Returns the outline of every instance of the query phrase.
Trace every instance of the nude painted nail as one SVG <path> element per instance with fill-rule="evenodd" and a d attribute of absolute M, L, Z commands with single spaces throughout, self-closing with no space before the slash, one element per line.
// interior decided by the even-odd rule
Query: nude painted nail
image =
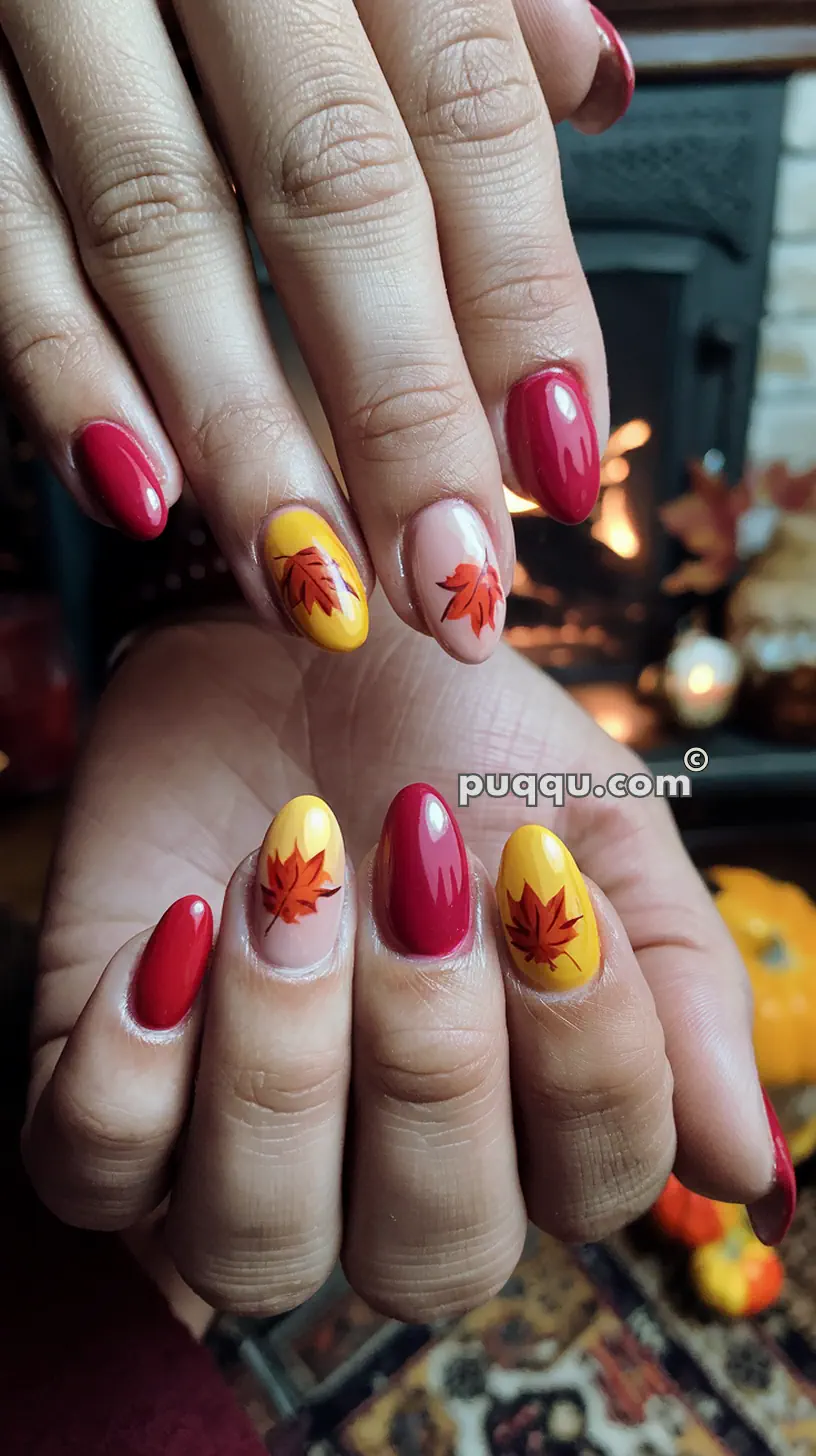
<path fill-rule="evenodd" d="M 568 992 L 591 981 L 600 972 L 600 944 L 595 914 L 585 882 L 569 850 L 556 835 L 542 826 L 524 825 L 512 834 L 504 847 L 497 886 L 499 910 L 509 953 L 517 969 L 542 989 Z"/>
<path fill-rule="evenodd" d="M 266 567 L 276 586 L 283 607 L 296 627 L 318 645 L 330 651 L 346 652 L 354 650 L 366 641 L 369 622 L 367 596 L 358 571 L 349 553 L 324 518 L 310 509 L 296 507 L 282 510 L 271 517 L 266 527 L 263 548 Z"/>
<path fill-rule="evenodd" d="M 631 55 L 616 27 L 595 5 L 590 6 L 600 37 L 600 52 L 594 80 L 587 96 L 572 118 L 572 123 L 578 131 L 588 135 L 595 135 L 607 130 L 625 115 L 631 103 L 635 88 L 636 77 Z"/>
<path fill-rule="evenodd" d="M 496 557 L 485 523 L 473 507 L 461 501 L 439 501 L 423 510 L 415 519 L 411 546 L 413 583 L 426 625 L 445 649 L 463 662 L 479 663 L 490 655 L 500 639 L 506 613 L 505 598 L 499 575 Z"/>
<path fill-rule="evenodd" d="M 303 969 L 317 964 L 329 954 L 338 936 L 343 907 L 345 854 L 338 822 L 328 805 L 317 796 L 303 795 L 288 802 L 272 822 L 261 849 L 256 874 L 254 915 L 257 941 L 267 961 L 280 968 Z"/>

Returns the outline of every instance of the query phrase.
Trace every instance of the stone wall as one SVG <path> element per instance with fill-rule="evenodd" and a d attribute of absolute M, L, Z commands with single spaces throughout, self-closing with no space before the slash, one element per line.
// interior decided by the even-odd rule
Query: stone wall
<path fill-rule="evenodd" d="M 755 465 L 783 459 L 794 471 L 816 466 L 816 73 L 801 73 L 789 82 L 766 306 L 749 440 L 749 457 Z"/>

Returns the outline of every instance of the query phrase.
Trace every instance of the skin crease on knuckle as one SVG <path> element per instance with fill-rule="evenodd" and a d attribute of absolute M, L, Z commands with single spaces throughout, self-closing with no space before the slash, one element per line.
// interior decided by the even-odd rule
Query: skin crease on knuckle
<path fill-rule="evenodd" d="M 521 142 L 542 113 L 542 102 L 533 78 L 523 64 L 519 47 L 509 35 L 483 33 L 449 41 L 440 48 L 428 68 L 423 90 L 424 102 L 419 134 L 428 137 L 440 145 L 471 145 L 482 152 L 494 142 L 506 163 L 509 143 L 515 139 Z"/>
<path fill-rule="evenodd" d="M 352 410 L 348 424 L 358 453 L 372 464 L 425 464 L 429 453 L 447 447 L 454 450 L 472 422 L 464 381 L 454 376 L 445 364 L 429 360 L 413 364 L 401 363 L 398 376 L 390 366 L 387 376 L 363 403 Z"/>

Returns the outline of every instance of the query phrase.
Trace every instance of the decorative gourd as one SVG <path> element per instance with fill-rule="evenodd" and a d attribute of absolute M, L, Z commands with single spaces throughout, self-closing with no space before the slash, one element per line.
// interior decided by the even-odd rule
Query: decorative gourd
<path fill-rule="evenodd" d="M 708 873 L 718 888 L 715 901 L 743 957 L 752 985 L 755 1004 L 754 1043 L 760 1077 L 769 1089 L 816 1083 L 816 906 L 799 886 L 775 881 L 757 871 L 745 868 L 717 867 Z"/>
<path fill-rule="evenodd" d="M 669 1237 L 675 1239 L 692 1250 L 719 1240 L 738 1222 L 740 1211 L 737 1205 L 716 1202 L 685 1188 L 675 1176 L 671 1175 L 665 1189 L 653 1207 L 653 1213 L 659 1227 Z"/>
<path fill-rule="evenodd" d="M 690 1271 L 697 1293 L 706 1304 L 729 1317 L 747 1317 L 761 1312 L 773 1304 L 780 1294 L 784 1280 L 783 1265 L 775 1251 L 763 1245 L 753 1233 L 746 1221 L 740 1221 L 724 1238 L 695 1250 L 690 1259 Z"/>

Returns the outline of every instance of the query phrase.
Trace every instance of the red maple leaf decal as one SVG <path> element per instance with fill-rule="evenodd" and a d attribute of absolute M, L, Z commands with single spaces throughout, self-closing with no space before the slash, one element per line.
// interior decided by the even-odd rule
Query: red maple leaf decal
<path fill-rule="evenodd" d="M 332 877 L 323 869 L 325 853 L 322 849 L 308 861 L 304 860 L 296 844 L 291 854 L 283 861 L 276 851 L 274 858 L 267 854 L 267 883 L 262 883 L 261 890 L 264 908 L 273 916 L 267 931 L 279 918 L 288 924 L 295 924 L 306 915 L 316 913 L 319 899 L 337 894 L 342 887 L 322 888 Z"/>
<path fill-rule="evenodd" d="M 663 507 L 659 513 L 663 524 L 698 560 L 684 563 L 662 582 L 663 590 L 672 595 L 690 591 L 708 595 L 726 584 L 737 566 L 737 521 L 751 504 L 750 491 L 745 481 L 732 488 L 721 474 L 709 472 L 700 462 L 693 462 L 689 468 L 691 490 Z"/>
<path fill-rule="evenodd" d="M 457 620 L 469 617 L 474 634 L 478 637 L 486 625 L 495 630 L 495 606 L 504 599 L 503 592 L 497 571 L 489 562 L 486 554 L 484 564 L 462 563 L 457 566 L 454 572 L 443 581 L 436 583 L 439 587 L 452 592 L 453 596 L 443 612 L 442 620 Z"/>
<path fill-rule="evenodd" d="M 511 944 L 524 955 L 525 961 L 549 966 L 552 971 L 559 956 L 565 955 L 580 969 L 565 947 L 579 935 L 575 927 L 582 915 L 569 918 L 564 916 L 565 887 L 561 887 L 545 905 L 530 885 L 525 882 L 520 900 L 515 900 L 508 894 L 507 899 L 512 921 L 506 928 Z"/>
<path fill-rule="evenodd" d="M 339 564 L 331 557 L 326 555 L 314 544 L 291 556 L 274 558 L 286 562 L 279 586 L 287 606 L 293 611 L 299 604 L 310 614 L 315 606 L 319 606 L 326 615 L 342 609 L 337 587 L 338 580 L 356 599 L 358 594 L 354 587 L 343 577 Z"/>

